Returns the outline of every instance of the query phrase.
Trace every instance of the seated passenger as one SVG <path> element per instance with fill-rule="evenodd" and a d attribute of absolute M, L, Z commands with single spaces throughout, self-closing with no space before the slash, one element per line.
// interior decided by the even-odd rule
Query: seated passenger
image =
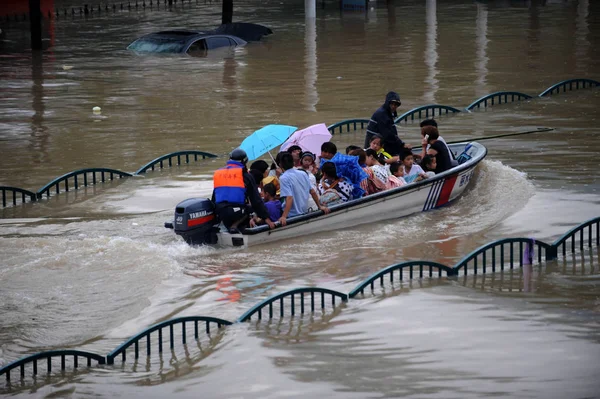
<path fill-rule="evenodd" d="M 322 170 L 323 176 L 318 186 L 319 200 L 320 204 L 329 206 L 341 203 L 346 202 L 352 199 L 352 194 L 353 188 L 351 184 L 347 182 L 344 178 L 337 175 L 336 167 L 333 162 L 327 162 L 323 165 Z"/>
<path fill-rule="evenodd" d="M 284 172 L 280 175 L 281 194 L 281 198 L 285 200 L 283 212 L 279 220 L 282 226 L 286 225 L 288 217 L 294 217 L 308 212 L 308 199 L 311 195 L 319 209 L 326 213 L 330 212 L 327 207 L 318 204 L 318 198 L 315 191 L 311 188 L 309 176 L 305 171 L 294 168 L 294 162 L 291 154 L 286 153 L 281 156 L 280 165 Z"/>
<path fill-rule="evenodd" d="M 436 161 L 436 157 L 431 155 L 425 155 L 422 159 L 420 165 L 426 174 L 430 177 L 434 176 L 435 174 L 435 170 L 437 165 Z"/>
<path fill-rule="evenodd" d="M 395 162 L 390 165 L 390 170 L 391 176 L 389 176 L 390 188 L 394 188 L 401 187 L 407 184 L 403 177 L 403 167 L 399 162 Z"/>
<path fill-rule="evenodd" d="M 358 158 L 354 156 L 344 155 L 337 152 L 337 148 L 333 142 L 324 142 L 321 147 L 321 155 L 320 166 L 322 167 L 325 162 L 330 161 L 336 165 L 337 174 L 345 178 L 347 182 L 351 183 L 353 186 L 353 198 L 359 198 L 364 195 L 364 191 L 361 186 L 361 181 L 367 177 L 365 173 L 358 163 Z"/>
<path fill-rule="evenodd" d="M 439 134 L 437 128 L 431 126 L 427 126 L 423 128 L 423 129 L 427 143 L 429 144 L 429 148 L 427 151 L 427 155 L 431 155 L 435 156 L 436 160 L 436 167 L 434 171 L 437 174 L 441 173 L 447 170 L 452 168 L 452 158 L 449 150 L 445 143 L 439 140 Z"/>
<path fill-rule="evenodd" d="M 427 154 L 427 150 L 429 149 L 429 145 L 424 138 L 428 134 L 428 130 L 424 129 L 425 127 L 430 126 L 435 127 L 437 130 L 438 126 L 437 122 L 433 119 L 427 119 L 420 122 L 422 141 L 422 145 L 424 148 L 421 154 L 423 155 Z M 454 157 L 447 144 L 445 140 L 440 136 L 438 138 L 446 147 L 453 160 Z M 438 132 L 439 134 L 439 129 Z"/>
<path fill-rule="evenodd" d="M 275 186 L 271 183 L 264 185 L 262 192 L 262 195 L 264 203 L 269 215 L 269 219 L 273 220 L 277 220 L 282 216 L 281 202 L 276 199 L 276 190 Z M 265 222 L 260 218 L 256 216 L 250 221 L 250 225 L 253 227 L 259 224 L 263 224 Z"/>
<path fill-rule="evenodd" d="M 358 149 L 352 151 L 349 155 L 357 156 L 359 164 L 367 176 L 360 183 L 365 193 L 364 196 L 372 194 L 385 190 L 385 187 L 380 180 L 376 179 L 373 171 L 370 167 L 366 165 L 366 152 L 362 149 Z"/>
<path fill-rule="evenodd" d="M 380 137 L 375 135 L 371 139 L 369 148 L 375 151 L 379 158 L 380 163 L 385 164 L 390 164 L 394 162 L 399 162 L 399 156 L 393 156 L 386 152 L 382 146 L 382 142 Z"/>
<path fill-rule="evenodd" d="M 410 152 L 406 152 L 401 155 L 401 159 L 403 167 L 404 180 L 408 183 L 420 180 L 427 177 L 422 168 L 418 164 L 414 163 L 414 155 Z"/>
<path fill-rule="evenodd" d="M 303 152 L 301 155 L 301 165 L 298 169 L 305 171 L 308 175 L 311 184 L 311 188 L 317 192 L 317 180 L 314 174 L 318 170 L 315 163 L 315 155 L 310 152 Z M 317 204 L 315 202 L 312 197 L 308 197 L 308 211 L 313 212 L 318 210 Z"/>
<path fill-rule="evenodd" d="M 357 149 L 359 149 L 361 148 L 355 145 L 350 145 L 346 147 L 346 155 L 347 155 L 351 154 L 349 153 Z"/>
<path fill-rule="evenodd" d="M 366 157 L 366 164 L 373 172 L 375 178 L 381 182 L 377 184 L 378 188 L 382 186 L 384 190 L 389 188 L 389 176 L 388 171 L 380 162 L 377 155 L 376 151 L 372 149 L 368 149 L 365 151 Z"/>
<path fill-rule="evenodd" d="M 225 226 L 232 232 L 237 232 L 237 228 L 248 224 L 250 215 L 252 210 L 268 224 L 270 228 L 276 227 L 269 217 L 268 211 L 259 196 L 256 184 L 253 178 L 248 172 L 246 168 L 247 156 L 244 150 L 237 148 L 230 153 L 230 158 L 225 167 L 218 169 L 214 174 L 213 180 L 214 188 L 212 196 L 212 200 L 215 204 L 215 212 L 219 217 Z M 247 200 L 251 202 L 251 208 L 247 204 Z"/>

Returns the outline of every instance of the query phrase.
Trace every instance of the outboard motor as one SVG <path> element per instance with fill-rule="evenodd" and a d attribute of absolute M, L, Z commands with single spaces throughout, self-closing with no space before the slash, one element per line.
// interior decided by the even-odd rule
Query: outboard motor
<path fill-rule="evenodd" d="M 176 206 L 174 217 L 174 223 L 165 223 L 165 227 L 170 228 L 174 228 L 175 233 L 183 237 L 186 242 L 191 245 L 212 244 L 216 244 L 218 239 L 216 234 L 219 230 L 217 226 L 220 222 L 217 217 L 214 205 L 211 200 L 203 198 L 191 198 L 183 201 Z"/>

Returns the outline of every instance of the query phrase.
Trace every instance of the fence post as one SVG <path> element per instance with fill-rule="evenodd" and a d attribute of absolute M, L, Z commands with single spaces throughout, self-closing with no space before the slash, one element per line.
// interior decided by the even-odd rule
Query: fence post
<path fill-rule="evenodd" d="M 546 250 L 546 261 L 553 260 L 557 259 L 558 251 L 558 247 L 554 245 L 551 246 L 551 247 Z"/>

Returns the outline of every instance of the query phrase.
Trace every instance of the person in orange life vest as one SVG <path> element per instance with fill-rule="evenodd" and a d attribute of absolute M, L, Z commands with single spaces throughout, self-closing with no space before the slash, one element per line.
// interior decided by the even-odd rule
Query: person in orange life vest
<path fill-rule="evenodd" d="M 247 225 L 249 221 L 249 217 L 253 210 L 271 229 L 275 227 L 274 223 L 270 220 L 268 212 L 263 202 L 260 197 L 254 178 L 248 173 L 246 166 L 248 160 L 246 152 L 240 148 L 236 148 L 230 155 L 230 159 L 227 163 L 225 167 L 218 169 L 214 174 L 213 178 L 214 188 L 212 198 L 216 208 L 216 212 L 224 224 L 231 232 L 236 232 L 239 225 Z M 249 200 L 251 207 L 247 204 L 247 200 Z"/>

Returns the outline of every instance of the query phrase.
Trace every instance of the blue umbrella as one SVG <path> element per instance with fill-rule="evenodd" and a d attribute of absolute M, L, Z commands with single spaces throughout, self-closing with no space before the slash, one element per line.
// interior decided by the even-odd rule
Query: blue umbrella
<path fill-rule="evenodd" d="M 282 125 L 267 125 L 253 133 L 245 139 L 243 141 L 240 146 L 247 154 L 249 160 L 254 160 L 274 148 L 279 146 L 286 141 L 293 132 L 297 130 L 298 127 Z"/>

